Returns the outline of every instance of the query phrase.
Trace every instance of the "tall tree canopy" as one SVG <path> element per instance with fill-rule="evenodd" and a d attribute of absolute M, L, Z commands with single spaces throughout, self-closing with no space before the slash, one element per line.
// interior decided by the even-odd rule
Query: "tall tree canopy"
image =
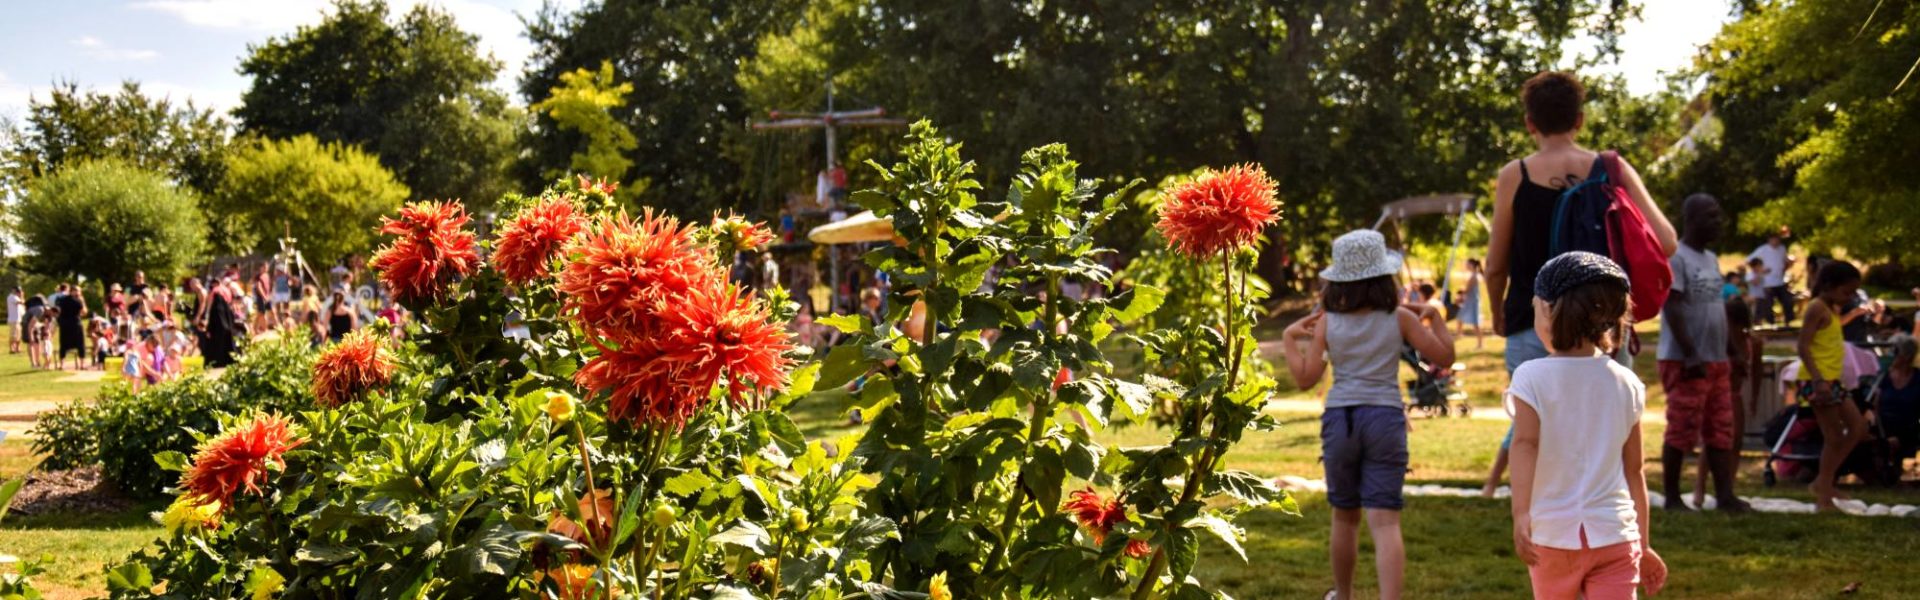
<path fill-rule="evenodd" d="M 630 155 L 635 165 L 617 180 L 642 182 L 639 201 L 690 215 L 716 207 L 742 205 L 741 166 L 730 158 L 729 148 L 743 144 L 744 125 L 750 113 L 736 76 L 740 64 L 753 56 L 763 35 L 787 28 L 799 12 L 801 0 L 606 0 L 590 3 L 570 15 L 548 8 L 529 22 L 529 35 L 536 47 L 519 89 L 529 105 L 547 99 L 566 74 L 612 62 L 616 82 L 633 85 L 627 105 L 611 112 L 638 141 Z M 527 145 L 528 156 L 518 171 L 527 187 L 538 188 L 547 173 L 568 168 L 574 154 L 587 146 L 582 133 L 564 128 L 549 115 L 538 115 Z"/>
<path fill-rule="evenodd" d="M 340 143 L 322 143 L 312 136 L 305 135 L 286 140 L 258 141 L 235 150 L 219 192 L 208 200 L 213 213 L 226 216 L 214 225 L 230 229 L 224 234 L 243 241 L 242 251 L 278 250 L 267 242 L 290 232 L 309 260 L 330 262 L 347 254 L 370 250 L 375 242 L 374 231 L 382 216 L 390 214 L 409 196 L 408 189 L 371 156 Z"/>
<path fill-rule="evenodd" d="M 509 189 L 505 172 L 518 120 L 503 94 L 488 87 L 501 64 L 478 53 L 478 38 L 458 28 L 450 14 L 421 4 L 391 24 L 385 2 L 341 0 L 321 23 L 251 48 L 239 71 L 253 80 L 235 112 L 243 131 L 275 139 L 310 134 L 323 141 L 357 145 L 373 153 L 421 198 L 460 199 L 484 207 Z"/>
<path fill-rule="evenodd" d="M 576 133 L 585 138 L 583 147 L 572 154 L 567 167 L 572 171 L 617 182 L 634 164 L 625 154 L 637 147 L 637 140 L 624 123 L 614 118 L 611 111 L 625 106 L 633 85 L 629 83 L 615 83 L 611 61 L 603 61 L 598 70 L 580 69 L 561 75 L 561 85 L 552 89 L 549 97 L 529 106 L 533 111 L 553 120 L 560 129 Z M 551 170 L 542 174 L 547 181 L 566 177 L 569 173 Z"/>
<path fill-rule="evenodd" d="M 211 111 L 195 107 L 191 102 L 176 104 L 166 97 L 156 98 L 142 92 L 138 83 L 126 82 L 114 93 L 81 90 L 72 82 L 53 87 L 46 98 L 32 98 L 22 128 L 4 131 L 4 147 L 0 147 L 0 190 L 24 191 L 34 178 L 49 175 L 68 165 L 92 159 L 115 159 L 139 168 L 157 172 L 201 194 L 210 193 L 221 178 L 221 155 L 228 143 L 228 123 Z"/>
<path fill-rule="evenodd" d="M 911 116 L 931 118 L 978 156 L 985 180 L 1002 179 L 1016 167 L 1020 149 L 1051 141 L 1065 141 L 1090 173 L 1158 178 L 1206 165 L 1261 162 L 1278 181 L 1289 212 L 1282 234 L 1295 241 L 1324 240 L 1340 230 L 1369 223 L 1382 202 L 1421 193 L 1483 190 L 1498 166 L 1527 147 L 1516 92 L 1527 77 L 1562 60 L 1562 42 L 1584 32 L 1610 42 L 1630 9 L 1623 3 L 1594 1 L 1481 0 L 1461 2 L 1350 1 L 1265 1 L 1189 4 L 1126 0 L 1072 3 L 851 0 L 814 8 L 744 69 L 752 97 L 775 105 L 806 101 L 829 72 L 845 88 Z"/>
<path fill-rule="evenodd" d="M 102 282 L 130 281 L 134 271 L 143 271 L 163 281 L 183 272 L 205 249 L 206 228 L 193 193 L 169 181 L 166 176 L 114 159 L 74 161 L 55 172 L 33 180 L 12 215 L 13 231 L 30 252 L 22 260 L 27 271 L 54 277 L 81 275 Z"/>
<path fill-rule="evenodd" d="M 1753 235 L 1788 225 L 1815 250 L 1845 249 L 1853 258 L 1868 260 L 1894 259 L 1908 265 L 1920 264 L 1920 221 L 1912 214 L 1920 194 L 1920 170 L 1913 169 L 1914 139 L 1920 139 L 1920 78 L 1908 79 L 1920 62 L 1920 2 L 1909 0 L 1801 0 L 1793 2 L 1745 2 L 1743 18 L 1725 28 L 1704 54 L 1699 67 L 1710 75 L 1708 92 L 1723 127 L 1676 175 L 1683 185 L 1731 197 L 1736 209 L 1759 206 L 1738 216 L 1740 229 Z"/>

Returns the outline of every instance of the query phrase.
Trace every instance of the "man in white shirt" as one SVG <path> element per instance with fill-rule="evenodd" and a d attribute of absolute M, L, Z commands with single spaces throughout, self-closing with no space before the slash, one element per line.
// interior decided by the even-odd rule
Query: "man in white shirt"
<path fill-rule="evenodd" d="M 6 312 L 9 329 L 9 353 L 20 353 L 21 333 L 25 327 L 24 318 L 24 293 L 21 287 L 17 286 L 8 294 L 6 302 Z"/>
<path fill-rule="evenodd" d="M 1788 290 L 1785 278 L 1787 270 L 1795 261 L 1789 256 L 1781 234 L 1775 233 L 1768 237 L 1767 242 L 1752 252 L 1748 257 L 1749 261 L 1758 259 L 1765 269 L 1762 273 L 1762 283 L 1765 291 L 1760 296 L 1760 320 L 1769 324 L 1774 322 L 1774 303 L 1778 302 L 1783 305 L 1784 319 L 1779 323 L 1788 325 L 1794 319 L 1795 303 L 1792 293 Z"/>

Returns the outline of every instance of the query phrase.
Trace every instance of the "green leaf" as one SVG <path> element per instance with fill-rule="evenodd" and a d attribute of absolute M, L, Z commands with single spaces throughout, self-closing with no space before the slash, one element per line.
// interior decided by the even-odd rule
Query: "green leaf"
<path fill-rule="evenodd" d="M 1120 405 L 1126 408 L 1128 419 L 1135 419 L 1148 415 L 1152 409 L 1153 399 L 1151 391 L 1145 386 L 1130 382 L 1110 378 L 1109 382 L 1114 396 L 1120 400 Z"/>
<path fill-rule="evenodd" d="M 1155 287 L 1144 285 L 1135 285 L 1126 293 L 1127 297 L 1124 307 L 1115 313 L 1115 319 L 1123 323 L 1133 322 L 1147 316 L 1160 307 L 1165 298 L 1165 292 Z"/>
<path fill-rule="evenodd" d="M 1276 499 L 1284 495 L 1282 491 L 1266 479 L 1244 471 L 1230 470 L 1216 473 L 1209 479 L 1207 487 L 1208 492 L 1225 493 L 1247 504 L 1258 506 L 1266 506 L 1274 503 Z"/>
<path fill-rule="evenodd" d="M 700 492 L 713 485 L 714 480 L 703 472 L 695 470 L 684 472 L 668 479 L 662 484 L 662 491 L 672 496 L 686 497 Z"/>
<path fill-rule="evenodd" d="M 295 554 L 294 558 L 296 562 L 320 565 L 328 565 L 347 561 L 358 557 L 359 553 L 354 549 L 342 546 L 332 545 L 311 545 L 300 548 Z"/>
<path fill-rule="evenodd" d="M 0 484 L 0 520 L 3 520 L 10 509 L 11 502 L 25 483 L 25 477 L 19 477 L 7 480 L 4 484 Z"/>
<path fill-rule="evenodd" d="M 188 467 L 188 459 L 182 452 L 168 450 L 160 452 L 153 455 L 154 462 L 162 469 L 166 471 L 179 472 L 184 472 Z"/>
<path fill-rule="evenodd" d="M 741 521 L 733 526 L 709 537 L 707 541 L 711 543 L 732 545 L 747 549 L 761 556 L 770 556 L 773 552 L 771 545 L 772 538 L 768 531 L 758 524 L 750 521 Z"/>
<path fill-rule="evenodd" d="M 1033 492 L 1034 500 L 1040 505 L 1042 514 L 1049 514 L 1059 506 L 1061 490 L 1065 475 L 1064 460 L 1057 450 L 1050 445 L 1041 445 L 1033 449 L 1031 456 L 1021 468 L 1021 473 L 1025 480 L 1024 484 Z"/>
<path fill-rule="evenodd" d="M 1183 580 L 1190 574 L 1197 561 L 1199 547 L 1198 538 L 1191 529 L 1181 528 L 1174 530 L 1171 535 L 1172 540 L 1169 544 L 1169 553 L 1171 569 L 1170 573 L 1174 580 Z"/>
<path fill-rule="evenodd" d="M 856 314 L 836 314 L 817 319 L 815 323 L 835 328 L 845 334 L 858 334 L 870 331 L 873 327 L 867 316 Z"/>
<path fill-rule="evenodd" d="M 1187 528 L 1204 530 L 1212 534 L 1223 542 L 1231 549 L 1245 562 L 1246 556 L 1240 542 L 1244 535 L 1244 531 L 1219 516 L 1209 513 L 1205 513 L 1200 516 L 1188 521 L 1182 525 Z"/>
<path fill-rule="evenodd" d="M 862 347 L 856 344 L 842 344 L 829 351 L 824 361 L 816 387 L 825 389 L 838 388 L 844 386 L 867 371 L 868 367 L 862 356 Z"/>
<path fill-rule="evenodd" d="M 138 596 L 149 595 L 153 593 L 154 581 L 151 572 L 142 564 L 135 562 L 128 562 L 110 569 L 107 574 L 107 583 L 110 591 L 123 592 Z"/>

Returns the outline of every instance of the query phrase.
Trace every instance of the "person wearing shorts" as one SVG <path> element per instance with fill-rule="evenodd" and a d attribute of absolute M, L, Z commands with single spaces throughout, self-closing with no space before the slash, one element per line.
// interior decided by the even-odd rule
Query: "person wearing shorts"
<path fill-rule="evenodd" d="M 1346 599 L 1354 597 L 1353 572 L 1358 556 L 1358 537 L 1363 514 L 1375 546 L 1380 599 L 1400 599 L 1404 580 L 1404 551 L 1400 525 L 1402 490 L 1409 457 L 1404 402 L 1398 382 L 1400 349 L 1406 343 L 1437 364 L 1451 364 L 1455 358 L 1453 342 L 1441 311 L 1429 303 L 1400 304 L 1393 277 L 1400 269 L 1402 256 L 1386 249 L 1381 233 L 1363 229 L 1336 238 L 1332 248 L 1333 264 L 1320 274 L 1328 282 L 1321 296 L 1321 308 L 1288 326 L 1282 343 L 1290 373 L 1300 389 L 1312 389 L 1331 364 L 1333 376 L 1320 426 L 1329 505 L 1333 507 L 1330 551 L 1334 584 L 1327 597 Z"/>
<path fill-rule="evenodd" d="M 1733 428 L 1732 372 L 1727 350 L 1728 326 L 1721 290 L 1723 279 L 1716 254 L 1706 249 L 1718 239 L 1725 219 L 1717 200 L 1708 194 L 1695 194 L 1682 201 L 1682 244 L 1669 260 L 1674 279 L 1661 314 L 1662 335 L 1657 353 L 1660 381 L 1667 394 L 1666 419 L 1662 457 L 1665 506 L 1668 510 L 1689 510 L 1680 487 L 1688 453 L 1697 445 L 1705 449 L 1704 459 L 1713 477 L 1719 509 L 1732 512 L 1746 511 L 1747 507 L 1732 491 L 1739 461 Z"/>

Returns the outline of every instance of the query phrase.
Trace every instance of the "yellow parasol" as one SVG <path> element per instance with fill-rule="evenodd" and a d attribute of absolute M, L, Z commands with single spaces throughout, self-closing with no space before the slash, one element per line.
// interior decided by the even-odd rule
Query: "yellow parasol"
<path fill-rule="evenodd" d="M 890 218 L 877 217 L 872 211 L 864 211 L 849 218 L 812 229 L 807 236 L 810 241 L 819 244 L 844 244 L 868 242 L 890 241 L 894 239 L 895 233 Z"/>

